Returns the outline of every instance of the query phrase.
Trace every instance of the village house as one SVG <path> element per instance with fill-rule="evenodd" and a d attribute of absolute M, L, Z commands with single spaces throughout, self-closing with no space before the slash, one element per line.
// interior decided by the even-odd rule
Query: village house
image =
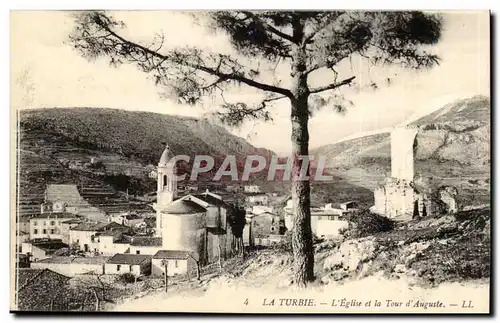
<path fill-rule="evenodd" d="M 62 256 L 60 257 L 56 257 L 48 258 L 31 263 L 31 268 L 36 269 L 48 269 L 68 277 L 73 277 L 77 275 L 88 274 L 92 273 L 95 274 L 104 274 L 104 265 L 109 258 L 101 256 L 86 257 Z"/>
<path fill-rule="evenodd" d="M 348 226 L 347 216 L 356 212 L 358 208 L 354 208 L 358 203 L 350 201 L 338 204 L 331 203 L 327 204 L 323 207 L 311 207 L 311 227 L 312 231 L 316 236 L 321 237 L 333 238 L 339 236 L 340 232 Z M 293 229 L 293 206 L 292 201 L 290 198 L 284 208 L 285 218 L 285 225 L 288 231 Z"/>
<path fill-rule="evenodd" d="M 152 256 L 148 255 L 126 254 L 116 254 L 107 261 L 104 266 L 104 270 L 105 274 L 119 275 L 127 273 L 130 273 L 137 277 L 140 276 L 146 275 L 146 276 L 151 274 L 151 262 Z"/>
<path fill-rule="evenodd" d="M 152 276 L 161 277 L 165 275 L 165 263 L 167 266 L 167 275 L 169 276 L 184 275 L 182 274 L 192 275 L 196 274 L 197 262 L 192 254 L 186 251 L 170 250 L 160 250 L 153 256 L 152 261 Z"/>
<path fill-rule="evenodd" d="M 134 254 L 155 255 L 162 247 L 163 243 L 161 237 L 137 236 L 132 238 L 130 245 L 130 254 Z"/>
<path fill-rule="evenodd" d="M 79 218 L 73 218 L 68 220 L 62 221 L 61 225 L 62 227 L 62 241 L 65 243 L 70 244 L 70 230 L 77 226 L 84 221 L 83 219 Z"/>
<path fill-rule="evenodd" d="M 80 206 L 84 206 L 86 204 L 84 200 L 81 196 L 76 185 L 70 184 L 50 184 L 46 186 L 45 195 L 45 207 L 49 211 L 51 207 L 56 213 L 58 208 L 64 207 L 66 212 L 69 212 L 74 214 L 78 213 Z"/>
<path fill-rule="evenodd" d="M 127 227 L 114 222 L 104 223 L 106 222 L 83 222 L 76 226 L 70 230 L 70 245 L 75 245 L 81 250 L 88 252 L 101 252 L 101 237 L 107 234 L 112 237 L 111 240 L 116 241 L 123 233 L 127 232 L 131 229 Z M 114 252 L 114 247 L 110 246 L 109 248 L 104 248 Z M 103 238 L 107 241 L 103 243 L 109 243 L 109 239 Z M 116 247 L 120 249 L 120 246 Z"/>
<path fill-rule="evenodd" d="M 199 188 L 198 185 L 186 185 L 186 189 L 184 189 L 188 192 L 197 192 Z"/>
<path fill-rule="evenodd" d="M 133 238 L 125 234 L 129 231 L 125 228 L 122 227 L 120 228 L 111 229 L 106 231 L 98 232 L 94 235 L 94 239 L 97 243 L 97 253 L 101 255 L 108 256 L 113 255 L 119 253 L 129 253 L 130 249 L 130 243 Z"/>
<path fill-rule="evenodd" d="M 246 203 L 249 205 L 263 205 L 265 206 L 269 204 L 269 197 L 267 194 L 263 193 L 247 193 L 245 199 Z"/>
<path fill-rule="evenodd" d="M 56 212 L 52 213 L 44 213 L 35 215 L 30 218 L 30 239 L 37 239 L 42 238 L 67 240 L 68 234 L 69 236 L 69 231 L 64 231 L 67 227 L 63 225 L 63 222 L 75 218 L 74 214 L 66 212 Z"/>
<path fill-rule="evenodd" d="M 111 216 L 111 221 L 130 227 L 134 227 L 139 224 L 145 221 L 144 220 L 141 216 L 131 213 L 125 213 L 123 214 L 115 214 Z"/>
<path fill-rule="evenodd" d="M 22 243 L 28 241 L 30 238 L 30 216 L 28 215 L 22 215 L 24 216 L 19 216 L 16 222 L 16 246 L 20 251 Z"/>
<path fill-rule="evenodd" d="M 241 191 L 242 189 L 243 188 L 239 185 L 228 185 L 225 187 L 225 191 L 229 193 L 237 193 Z"/>
<path fill-rule="evenodd" d="M 17 220 L 17 230 L 21 232 L 24 232 L 29 234 L 31 230 L 30 229 L 30 220 L 31 216 L 29 215 L 21 215 L 23 216 L 19 216 Z"/>
<path fill-rule="evenodd" d="M 157 177 L 157 171 L 156 169 L 152 169 L 148 174 L 148 177 L 152 179 L 156 179 Z"/>
<path fill-rule="evenodd" d="M 245 185 L 244 188 L 244 192 L 247 193 L 260 193 L 260 187 L 257 185 Z"/>
<path fill-rule="evenodd" d="M 265 212 L 258 215 L 254 215 L 251 220 L 249 235 L 250 245 L 258 246 L 260 245 L 267 246 L 271 244 L 270 239 L 269 241 L 270 236 L 278 236 L 283 234 L 281 227 L 280 217 L 277 215 L 269 212 Z M 275 241 L 280 241 L 282 238 L 273 237 Z"/>
<path fill-rule="evenodd" d="M 21 253 L 28 256 L 29 261 L 37 261 L 51 257 L 57 250 L 70 247 L 61 240 L 41 239 L 35 239 L 22 243 L 21 248 Z"/>

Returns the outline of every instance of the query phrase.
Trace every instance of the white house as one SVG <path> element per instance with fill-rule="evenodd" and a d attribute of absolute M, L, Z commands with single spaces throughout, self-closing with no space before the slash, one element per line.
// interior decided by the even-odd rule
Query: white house
<path fill-rule="evenodd" d="M 172 276 L 186 274 L 192 275 L 196 274 L 196 268 L 197 264 L 195 259 L 193 255 L 187 251 L 171 250 L 160 250 L 153 256 L 152 263 L 152 276 L 160 277 L 165 275 L 165 263 L 167 266 L 167 275 Z"/>
<path fill-rule="evenodd" d="M 116 254 L 107 261 L 104 266 L 104 274 L 120 275 L 126 273 L 130 273 L 135 276 L 150 275 L 151 271 L 151 260 L 152 256 L 148 255 L 126 254 Z"/>
<path fill-rule="evenodd" d="M 110 256 L 114 255 L 118 253 L 129 253 L 130 248 L 130 244 L 131 238 L 122 234 L 122 231 L 118 230 L 103 232 L 98 232 L 95 234 L 94 241 L 97 241 L 97 251 L 102 255 Z"/>
<path fill-rule="evenodd" d="M 54 257 L 45 259 L 31 263 L 31 268 L 38 269 L 48 269 L 66 276 L 71 277 L 78 275 L 94 273 L 95 274 L 104 274 L 104 265 L 109 258 L 109 257 L 96 256 L 94 257 Z"/>
<path fill-rule="evenodd" d="M 269 204 L 269 198 L 267 194 L 261 193 L 253 193 L 251 194 L 246 196 L 246 202 L 250 204 L 267 205 Z"/>
<path fill-rule="evenodd" d="M 79 249 L 89 253 L 89 251 L 96 252 L 100 252 L 101 244 L 100 240 L 101 236 L 111 235 L 115 241 L 125 232 L 131 229 L 127 227 L 114 222 L 107 223 L 103 222 L 85 222 L 78 225 L 70 230 L 70 244 L 74 244 L 78 245 Z"/>
<path fill-rule="evenodd" d="M 158 175 L 157 171 L 156 169 L 152 169 L 149 173 L 148 176 L 149 178 L 156 179 Z"/>
<path fill-rule="evenodd" d="M 76 218 L 74 214 L 65 212 L 52 212 L 50 213 L 44 213 L 36 215 L 30 218 L 30 239 L 66 239 L 70 232 L 65 232 L 66 227 L 63 224 L 63 222 Z"/>
<path fill-rule="evenodd" d="M 244 192 L 247 193 L 260 193 L 260 187 L 257 185 L 245 185 L 244 188 Z"/>
<path fill-rule="evenodd" d="M 51 257 L 54 252 L 63 248 L 68 248 L 69 246 L 60 240 L 40 239 L 35 240 L 31 240 L 26 242 L 21 243 L 21 254 L 28 255 L 31 262 L 32 261 L 36 261 L 44 259 Z"/>
<path fill-rule="evenodd" d="M 112 221 L 125 226 L 134 227 L 139 224 L 145 221 L 144 220 L 143 218 L 136 214 L 126 213 L 123 214 L 117 214 L 112 216 L 111 219 Z"/>
<path fill-rule="evenodd" d="M 348 227 L 348 223 L 346 216 L 355 212 L 358 209 L 343 209 L 331 203 L 319 208 L 311 208 L 311 228 L 314 234 L 319 237 L 327 237 L 331 238 L 339 235 L 341 230 Z M 290 231 L 293 227 L 293 208 L 292 201 L 290 198 L 284 208 L 285 214 L 285 226 Z"/>
<path fill-rule="evenodd" d="M 162 249 L 162 245 L 163 241 L 162 237 L 136 236 L 132 238 L 130 245 L 130 254 L 134 254 L 155 255 L 158 251 Z"/>

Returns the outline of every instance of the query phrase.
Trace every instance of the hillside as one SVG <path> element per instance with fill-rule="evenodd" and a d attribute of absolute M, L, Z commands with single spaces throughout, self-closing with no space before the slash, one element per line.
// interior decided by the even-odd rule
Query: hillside
<path fill-rule="evenodd" d="M 478 189 L 483 191 L 481 195 L 485 196 L 489 195 L 490 161 L 490 99 L 479 95 L 471 98 L 451 102 L 440 109 L 411 123 L 422 127 L 417 136 L 417 146 L 415 164 L 415 171 L 417 175 L 430 176 L 445 184 L 462 187 L 465 195 L 470 195 L 470 190 Z M 390 133 L 381 133 L 323 146 L 311 151 L 316 156 L 327 155 L 327 167 L 333 173 L 365 187 L 372 189 L 390 172 Z M 490 201 L 487 197 L 478 202 Z"/>
<path fill-rule="evenodd" d="M 227 155 L 236 155 L 240 165 L 247 155 L 256 154 L 268 157 L 272 152 L 254 147 L 243 139 L 229 133 L 223 128 L 205 121 L 187 117 L 175 116 L 144 112 L 134 112 L 112 109 L 90 108 L 53 108 L 22 111 L 20 118 L 20 155 L 19 153 L 21 209 L 35 211 L 43 197 L 43 192 L 47 183 L 71 183 L 78 184 L 82 190 L 92 190 L 97 195 L 107 195 L 128 189 L 130 194 L 142 194 L 156 189 L 156 180 L 148 178 L 148 174 L 158 162 L 164 147 L 164 143 L 168 143 L 175 155 L 183 154 L 190 156 L 192 161 L 195 155 L 205 154 L 214 157 L 217 167 Z M 185 165 L 183 171 L 189 171 L 189 165 Z"/>

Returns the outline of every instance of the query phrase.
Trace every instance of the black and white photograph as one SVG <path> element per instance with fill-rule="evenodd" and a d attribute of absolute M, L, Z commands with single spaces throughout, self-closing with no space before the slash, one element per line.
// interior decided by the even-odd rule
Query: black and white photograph
<path fill-rule="evenodd" d="M 491 190 L 490 12 L 486 10 L 384 10 L 94 10 L 11 10 L 10 15 L 10 61 L 11 169 L 10 260 L 11 312 L 77 312 L 297 314 L 491 314 L 490 280 L 492 263 Z"/>

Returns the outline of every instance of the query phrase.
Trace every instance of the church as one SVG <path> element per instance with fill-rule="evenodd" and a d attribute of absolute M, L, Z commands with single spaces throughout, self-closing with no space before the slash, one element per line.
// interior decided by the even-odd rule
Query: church
<path fill-rule="evenodd" d="M 231 207 L 218 195 L 208 191 L 200 194 L 190 194 L 182 197 L 178 197 L 177 181 L 171 176 L 178 173 L 171 150 L 167 144 L 162 154 L 157 169 L 157 202 L 153 206 L 156 212 L 156 236 L 161 237 L 163 250 L 189 251 L 193 254 L 200 265 L 204 265 L 216 262 L 220 259 L 225 259 L 231 257 L 237 253 L 236 246 L 236 238 L 232 233 L 231 227 L 228 218 Z"/>

